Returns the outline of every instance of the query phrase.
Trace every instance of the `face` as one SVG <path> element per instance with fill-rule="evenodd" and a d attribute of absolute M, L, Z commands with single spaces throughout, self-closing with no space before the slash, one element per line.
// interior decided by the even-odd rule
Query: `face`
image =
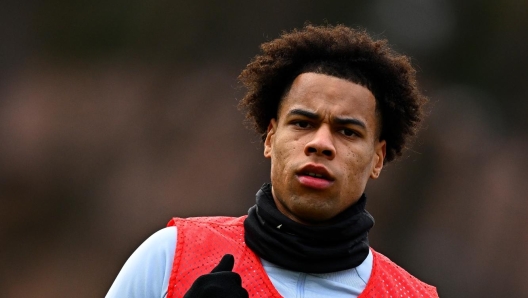
<path fill-rule="evenodd" d="M 320 224 L 331 219 L 359 200 L 370 178 L 377 178 L 382 168 L 385 155 L 385 141 L 378 140 L 379 120 L 376 114 L 376 102 L 374 96 L 367 88 L 343 79 L 317 73 L 303 73 L 295 79 L 289 91 L 282 100 L 279 109 L 277 119 L 272 119 L 269 125 L 265 143 L 264 156 L 271 159 L 271 177 L 273 197 L 279 210 L 294 221 L 305 224 Z"/>

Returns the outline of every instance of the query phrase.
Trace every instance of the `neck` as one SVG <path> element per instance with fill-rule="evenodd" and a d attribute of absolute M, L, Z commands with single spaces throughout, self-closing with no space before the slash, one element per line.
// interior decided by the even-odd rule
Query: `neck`
<path fill-rule="evenodd" d="M 257 194 L 257 204 L 249 210 L 249 215 L 244 224 L 245 228 L 245 238 L 247 245 L 261 257 L 273 263 L 291 270 L 314 273 L 322 273 L 348 269 L 358 266 L 368 256 L 368 232 L 374 223 L 373 219 L 364 208 L 366 203 L 366 197 L 362 196 L 358 202 L 324 224 L 314 225 L 307 224 L 293 220 L 282 213 L 274 202 L 270 184 L 265 184 Z"/>

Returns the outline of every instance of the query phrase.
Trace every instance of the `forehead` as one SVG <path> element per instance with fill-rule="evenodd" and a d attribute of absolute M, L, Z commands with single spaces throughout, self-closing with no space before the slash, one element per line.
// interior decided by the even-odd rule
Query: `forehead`
<path fill-rule="evenodd" d="M 279 119 L 287 114 L 289 110 L 298 109 L 306 109 L 319 114 L 323 117 L 329 116 L 336 117 L 342 116 L 359 118 L 361 120 L 374 125 L 376 121 L 376 103 L 375 98 L 370 90 L 360 85 L 347 80 L 327 75 L 315 73 L 303 73 L 295 78 L 288 93 L 284 97 L 279 108 Z"/>

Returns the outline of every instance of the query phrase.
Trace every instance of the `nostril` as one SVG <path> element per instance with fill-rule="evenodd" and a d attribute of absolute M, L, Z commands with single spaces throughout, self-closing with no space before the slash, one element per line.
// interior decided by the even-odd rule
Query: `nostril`
<path fill-rule="evenodd" d="M 317 151 L 318 150 L 312 147 L 308 147 L 307 151 L 310 153 L 316 153 Z"/>
<path fill-rule="evenodd" d="M 332 151 L 330 150 L 323 150 L 323 152 L 322 153 L 327 156 L 332 156 Z"/>

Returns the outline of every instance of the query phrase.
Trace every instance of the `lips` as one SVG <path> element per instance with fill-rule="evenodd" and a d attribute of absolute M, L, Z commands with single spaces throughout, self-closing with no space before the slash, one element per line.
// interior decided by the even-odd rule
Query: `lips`
<path fill-rule="evenodd" d="M 325 189 L 331 186 L 335 179 L 331 173 L 324 166 L 313 164 L 309 164 L 301 169 L 301 170 L 297 172 L 297 177 L 300 183 L 305 186 L 311 188 L 320 190 Z"/>

